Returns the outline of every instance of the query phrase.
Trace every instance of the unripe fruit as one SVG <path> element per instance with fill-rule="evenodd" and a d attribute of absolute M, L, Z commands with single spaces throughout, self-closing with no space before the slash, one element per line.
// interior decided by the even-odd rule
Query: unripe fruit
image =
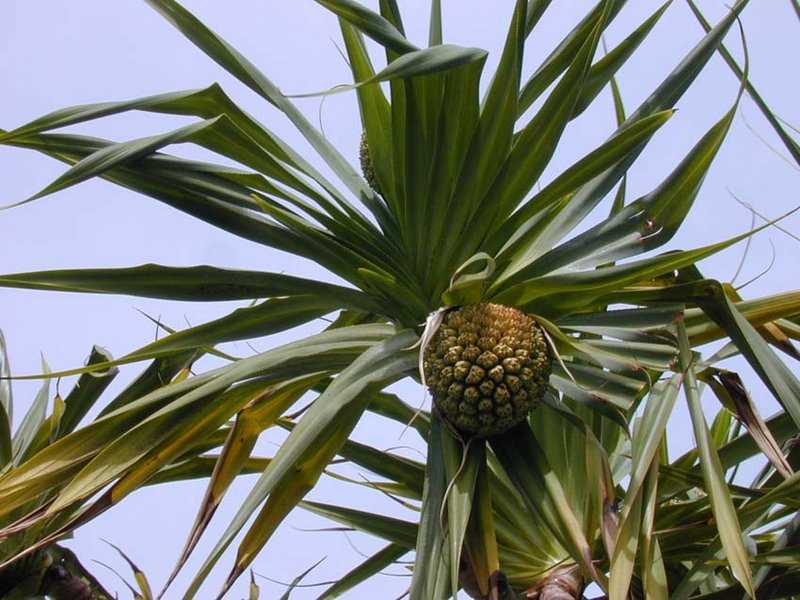
<path fill-rule="evenodd" d="M 496 435 L 505 431 L 525 419 L 544 394 L 551 369 L 551 357 L 543 330 L 535 320 L 517 309 L 496 304 L 483 303 L 450 310 L 424 350 L 423 365 L 425 376 L 436 406 L 447 421 L 459 431 L 480 436 Z"/>

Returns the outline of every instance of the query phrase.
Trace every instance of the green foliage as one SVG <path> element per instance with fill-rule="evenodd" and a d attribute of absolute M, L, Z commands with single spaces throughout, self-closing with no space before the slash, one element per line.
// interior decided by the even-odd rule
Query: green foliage
<path fill-rule="evenodd" d="M 97 176 L 142 193 L 236 236 L 313 261 L 345 282 L 340 286 L 279 273 L 208 266 L 54 270 L 0 275 L 0 287 L 202 301 L 250 300 L 227 316 L 168 335 L 117 359 L 95 347 L 84 367 L 30 375 L 44 384 L 15 429 L 8 352 L 0 342 L 0 580 L 41 595 L 46 568 L 37 560 L 58 548 L 55 543 L 143 486 L 203 477 L 209 485 L 168 586 L 197 546 L 232 482 L 242 474 L 261 473 L 249 494 L 192 579 L 184 598 L 211 597 L 201 585 L 239 533 L 245 532 L 218 598 L 251 566 L 287 515 L 297 506 L 387 541 L 386 545 L 325 590 L 319 598 L 335 598 L 414 551 L 411 600 L 444 600 L 463 590 L 479 599 L 521 592 L 545 599 L 557 575 L 575 583 L 574 597 L 592 581 L 612 598 L 779 597 L 800 593 L 797 565 L 798 447 L 790 442 L 800 431 L 800 382 L 774 348 L 798 360 L 800 296 L 796 291 L 745 301 L 728 284 L 705 278 L 695 264 L 773 224 L 698 248 L 654 253 L 670 241 L 686 219 L 727 135 L 743 94 L 750 94 L 796 160 L 797 146 L 722 42 L 749 2 L 739 0 L 714 27 L 688 2 L 707 33 L 627 118 L 615 77 L 673 4 L 665 2 L 603 58 L 596 55 L 603 33 L 627 2 L 600 0 L 528 78 L 524 74 L 526 40 L 553 1 L 515 1 L 497 70 L 485 74 L 486 51 L 446 43 L 441 2 L 433 0 L 426 48 L 407 39 L 397 2 L 381 0 L 378 13 L 352 0 L 317 0 L 338 18 L 354 82 L 319 94 L 351 91 L 357 102 L 374 185 L 370 184 L 260 69 L 174 0 L 146 1 L 206 56 L 286 116 L 317 154 L 308 160 L 233 102 L 219 86 L 61 109 L 0 134 L 0 144 L 35 150 L 69 165 L 65 173 L 19 204 L 26 204 Z M 420 377 L 420 356 L 442 321 L 441 309 L 489 301 L 524 310 L 539 323 L 551 351 L 551 373 L 538 408 L 509 431 L 483 439 L 452 430 L 437 411 L 415 410 L 384 389 L 399 379 Z M 653 191 L 627 203 L 625 182 L 637 158 L 674 113 L 676 104 L 718 51 L 740 81 L 740 92 L 721 106 L 718 118 Z M 571 122 L 609 86 L 619 126 L 607 140 L 548 181 L 541 180 Z M 194 122 L 163 134 L 120 142 L 53 131 L 132 110 L 190 116 Z M 347 485 L 366 485 L 420 512 L 418 522 L 305 499 L 324 473 Z M 428 445 L 425 464 L 349 439 L 367 410 L 415 428 Z M 217 344 L 280 332 L 336 314 L 327 330 L 241 360 L 216 349 Z M 741 353 L 774 396 L 782 411 L 766 420 L 759 415 L 737 375 L 715 365 L 720 359 Z M 683 389 L 697 447 L 670 462 L 666 426 Z M 103 393 L 120 366 L 149 361 L 135 381 L 113 399 Z M 260 434 L 277 425 L 290 434 L 271 458 L 251 455 Z M 747 486 L 735 483 L 730 471 L 758 454 L 768 459 L 762 476 Z M 221 163 L 182 160 L 167 151 L 180 142 L 203 147 Z M 340 456 L 380 478 L 354 482 L 328 469 Z M 76 388 L 50 405 L 52 378 L 80 374 Z M 723 406 L 710 430 L 700 404 L 707 386 Z M 607 218 L 587 228 L 584 220 L 618 183 Z M 225 358 L 223 365 L 199 374 L 191 368 L 203 354 Z M 144 573 L 124 555 L 138 584 L 137 597 L 153 596 Z M 367 39 L 385 49 L 386 65 L 374 66 Z M 722 339 L 721 353 L 705 359 L 698 346 Z M 283 597 L 300 587 L 313 566 L 293 580 Z M 308 410 L 290 413 L 300 399 L 313 400 Z M 312 165 L 323 161 L 336 183 Z M 104 407 L 91 421 L 85 417 L 98 402 Z M 251 572 L 250 598 L 261 593 Z"/>

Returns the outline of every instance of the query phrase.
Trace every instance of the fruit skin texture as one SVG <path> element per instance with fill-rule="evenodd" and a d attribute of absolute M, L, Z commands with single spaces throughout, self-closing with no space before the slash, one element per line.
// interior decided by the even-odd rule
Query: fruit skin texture
<path fill-rule="evenodd" d="M 525 419 L 544 394 L 551 369 L 551 358 L 545 335 L 540 325 L 531 317 L 517 309 L 497 304 L 483 303 L 463 307 L 449 311 L 424 351 L 423 370 L 435 404 L 444 418 L 458 431 L 483 437 L 502 433 Z"/>
<path fill-rule="evenodd" d="M 376 193 L 381 194 L 380 187 L 374 170 L 367 140 L 366 132 L 363 132 L 361 138 L 359 149 L 359 158 L 362 171 L 364 178 L 370 186 Z"/>

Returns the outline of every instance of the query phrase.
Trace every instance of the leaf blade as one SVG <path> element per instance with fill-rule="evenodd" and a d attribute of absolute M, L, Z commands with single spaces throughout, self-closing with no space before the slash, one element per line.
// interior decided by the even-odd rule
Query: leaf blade
<path fill-rule="evenodd" d="M 692 363 L 693 360 L 684 324 L 678 322 L 678 339 L 680 346 L 681 368 L 685 375 L 684 387 L 701 462 L 707 492 L 710 498 L 712 509 L 726 557 L 734 576 L 744 588 L 751 598 L 756 598 L 747 552 L 743 546 L 741 529 L 735 508 L 727 491 L 719 458 L 711 442 L 709 433 L 701 407 L 697 380 Z"/>

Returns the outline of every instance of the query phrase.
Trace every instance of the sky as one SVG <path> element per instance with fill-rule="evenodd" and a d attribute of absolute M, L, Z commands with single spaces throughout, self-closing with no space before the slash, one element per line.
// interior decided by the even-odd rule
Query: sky
<path fill-rule="evenodd" d="M 235 100 L 308 158 L 314 153 L 281 114 L 220 69 L 143 2 L 134 0 L 63 2 L 48 0 L 4 0 L 0 5 L 0 80 L 5 81 L 0 101 L 0 127 L 10 129 L 57 108 L 84 103 L 125 99 L 219 83 Z M 222 267 L 259 269 L 335 281 L 335 277 L 306 261 L 236 238 L 147 198 L 95 179 L 20 208 L 0 213 L 0 274 L 58 268 L 131 266 L 151 262 L 173 265 L 211 264 Z M 119 356 L 152 340 L 156 331 L 137 309 L 178 328 L 219 317 L 242 303 L 185 303 L 116 296 L 66 294 L 0 289 L 0 320 L 14 374 L 38 373 L 42 354 L 54 370 L 79 366 L 96 343 Z M 349 81 L 349 69 L 337 49 L 340 37 L 336 19 L 315 2 L 185 0 L 185 6 L 261 68 L 286 93 L 316 91 Z M 797 206 L 800 174 L 752 102 L 746 97 L 690 215 L 669 248 L 690 248 L 725 239 L 751 228 L 751 214 L 733 199 L 733 194 L 772 218 Z M 91 560 L 107 562 L 127 575 L 124 564 L 101 539 L 118 543 L 147 574 L 155 588 L 161 586 L 184 542 L 204 490 L 204 481 L 143 489 L 75 534 L 68 544 L 109 588 L 127 594 L 117 577 Z M 677 104 L 678 112 L 658 134 L 628 175 L 629 201 L 647 192 L 661 181 L 712 124 L 733 105 L 738 83 L 718 56 Z M 759 0 L 744 10 L 743 20 L 751 61 L 751 80 L 777 114 L 796 127 L 800 125 L 800 81 L 791 75 L 793 57 L 800 55 L 800 25 L 788 0 Z M 252 566 L 257 573 L 287 582 L 322 557 L 327 559 L 308 577 L 309 583 L 335 579 L 382 545 L 366 535 L 301 531 L 333 524 L 295 509 Z M 685 3 L 676 0 L 634 57 L 618 74 L 625 105 L 632 110 L 652 91 L 703 34 Z M 444 0 L 444 41 L 485 48 L 491 52 L 485 74 L 495 67 L 513 5 L 512 0 Z M 772 228 L 753 239 L 737 283 L 743 283 L 773 265 L 742 292 L 748 298 L 797 288 L 800 242 Z M 65 170 L 62 164 L 28 151 L 0 146 L 0 205 L 17 202 L 42 188 Z M 606 89 L 592 107 L 568 127 L 559 151 L 542 178 L 545 183 L 606 138 L 615 128 L 610 93 Z M 310 119 L 321 124 L 328 139 L 356 164 L 360 127 L 355 96 L 351 93 L 296 101 Z M 549 51 L 593 4 L 585 0 L 555 0 L 527 43 L 524 74 L 530 74 Z M 166 131 L 186 122 L 185 118 L 129 113 L 70 129 L 121 141 Z M 234 485 L 197 550 L 166 598 L 178 597 L 256 479 L 249 475 Z M 412 519 L 415 515 L 377 494 L 323 478 L 310 497 Z M 355 438 L 422 460 L 420 438 L 388 421 L 368 416 L 356 427 Z M 410 581 L 404 568 L 397 566 L 353 591 L 347 598 L 393 598 L 401 595 Z M 659 6 L 653 0 L 635 0 L 625 8 L 607 31 L 606 42 L 612 48 Z M 235 354 L 248 356 L 323 328 L 319 321 L 283 334 L 226 347 Z M 426 40 L 428 1 L 399 0 L 409 37 L 421 44 Z M 729 281 L 738 269 L 744 249 L 742 244 L 701 263 L 705 275 Z M 741 371 L 763 415 L 772 414 L 779 407 L 744 363 L 734 359 L 728 366 Z M 670 425 L 674 455 L 691 446 L 686 408 L 679 403 Z M 38 383 L 14 382 L 16 424 L 36 393 Z M 211 597 L 234 560 L 232 548 L 222 559 L 199 597 Z M 395 387 L 407 402 L 416 405 L 425 400 L 421 388 L 406 382 Z M 701 0 L 699 4 L 713 22 L 725 13 L 723 1 Z M 270 456 L 282 436 L 271 432 L 259 442 L 259 453 Z M 109 399 L 135 375 L 136 368 L 126 367 L 107 393 Z M 277 598 L 284 588 L 259 577 L 263 598 Z M 168 150 L 184 157 L 210 158 L 204 151 L 180 145 Z M 228 597 L 246 597 L 246 580 L 242 577 Z M 785 229 L 800 234 L 800 216 L 783 221 Z M 739 36 L 730 34 L 726 45 L 741 57 Z M 299 590 L 292 598 L 315 598 L 321 588 Z M 710 397 L 704 399 L 709 421 L 718 408 Z M 337 472 L 359 477 L 359 470 L 343 466 Z M 62 395 L 71 388 L 72 380 L 60 381 Z M 313 156 L 314 165 L 327 172 L 321 160 Z"/>

